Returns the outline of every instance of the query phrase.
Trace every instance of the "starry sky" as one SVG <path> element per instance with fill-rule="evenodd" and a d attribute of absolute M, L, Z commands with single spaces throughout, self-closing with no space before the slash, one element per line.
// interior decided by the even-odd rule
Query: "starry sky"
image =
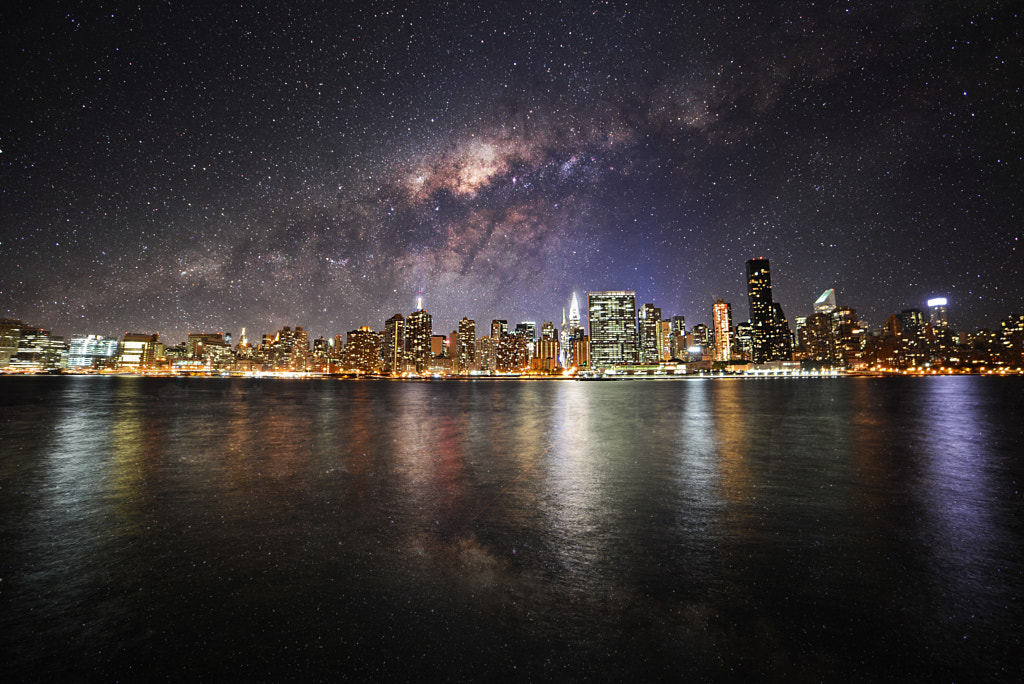
<path fill-rule="evenodd" d="M 626 289 L 691 324 L 709 323 L 716 298 L 732 302 L 734 321 L 746 320 L 745 260 L 758 255 L 771 260 L 774 294 L 790 319 L 811 313 L 814 299 L 828 287 L 874 327 L 895 311 L 947 294 L 953 327 L 974 331 L 1024 308 L 1024 132 L 1024 19 L 1016 2 L 550 2 L 292 2 L 279 4 L 163 2 L 6 3 L 0 13 L 3 92 L 0 125 L 0 314 L 52 329 L 56 334 L 158 332 L 171 344 L 193 331 L 271 333 L 288 324 L 328 337 L 412 311 L 420 289 L 437 332 L 448 333 L 464 315 L 484 330 L 492 318 L 560 322 L 572 291 Z"/>

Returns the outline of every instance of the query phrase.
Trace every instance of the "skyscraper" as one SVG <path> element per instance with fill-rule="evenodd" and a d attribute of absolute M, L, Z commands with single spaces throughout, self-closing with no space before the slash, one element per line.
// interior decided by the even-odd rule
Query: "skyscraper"
<path fill-rule="evenodd" d="M 415 364 L 417 372 L 422 372 L 426 370 L 431 357 L 432 316 L 423 309 L 419 309 L 407 316 L 406 325 L 406 344 L 405 349 L 410 361 Z"/>
<path fill-rule="evenodd" d="M 714 304 L 713 313 L 715 344 L 714 360 L 726 362 L 732 359 L 732 322 L 731 305 L 720 299 Z"/>
<path fill-rule="evenodd" d="M 771 359 L 771 342 L 773 335 L 773 312 L 770 268 L 768 259 L 759 257 L 751 259 L 746 262 L 748 285 L 748 298 L 750 319 L 753 335 L 753 362 L 760 363 Z"/>
<path fill-rule="evenodd" d="M 814 303 L 814 312 L 829 315 L 836 309 L 835 290 L 830 288 L 822 293 Z"/>
<path fill-rule="evenodd" d="M 476 352 L 475 321 L 464 317 L 460 321 L 458 327 L 458 336 L 456 345 L 459 370 L 465 372 L 471 370 L 476 360 Z"/>
<path fill-rule="evenodd" d="M 620 364 L 631 364 L 637 362 L 637 325 L 635 291 L 598 291 L 588 293 L 588 309 L 590 329 L 590 354 L 592 367 L 605 367 Z"/>
<path fill-rule="evenodd" d="M 402 372 L 405 352 L 405 322 L 401 313 L 397 313 L 385 322 L 385 328 L 382 343 L 382 352 L 383 370 L 387 373 L 397 374 Z"/>
<path fill-rule="evenodd" d="M 929 318 L 933 327 L 948 327 L 948 317 L 947 304 L 948 300 L 944 297 L 928 299 L 927 304 L 929 311 Z"/>
<path fill-rule="evenodd" d="M 638 336 L 639 358 L 640 363 L 653 364 L 660 362 L 660 352 L 659 341 L 661 318 L 661 309 L 656 307 L 651 303 L 645 303 L 638 312 Z"/>

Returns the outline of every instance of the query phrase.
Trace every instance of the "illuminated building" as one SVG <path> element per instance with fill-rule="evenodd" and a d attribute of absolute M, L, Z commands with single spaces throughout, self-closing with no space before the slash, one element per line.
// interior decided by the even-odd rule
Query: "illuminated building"
<path fill-rule="evenodd" d="M 12 358 L 17 354 L 18 348 L 18 341 L 20 337 L 21 331 L 25 324 L 21 321 L 17 319 L 0 318 L 0 367 L 7 366 Z"/>
<path fill-rule="evenodd" d="M 567 320 L 563 308 L 563 318 L 561 334 L 561 352 L 562 358 L 561 362 L 563 367 L 580 366 L 574 355 L 576 347 L 574 341 L 583 337 L 587 333 L 581 325 L 581 320 L 578 300 L 575 292 L 573 292 L 569 307 L 569 314 Z"/>
<path fill-rule="evenodd" d="M 476 352 L 475 321 L 464 317 L 459 321 L 458 328 L 458 334 L 456 346 L 456 357 L 458 361 L 458 370 L 463 371 L 472 370 L 476 362 Z"/>
<path fill-rule="evenodd" d="M 771 273 L 768 259 L 759 257 L 746 261 L 749 309 L 753 340 L 753 362 L 760 363 L 776 360 L 789 360 L 792 355 L 792 335 L 780 304 L 772 299 Z"/>
<path fill-rule="evenodd" d="M 274 337 L 270 347 L 270 361 L 274 368 L 295 371 L 301 371 L 305 370 L 309 348 L 309 343 L 307 333 L 301 326 L 297 326 L 293 329 L 289 326 L 284 326 Z"/>
<path fill-rule="evenodd" d="M 862 365 L 863 331 L 858 321 L 857 313 L 855 309 L 845 306 L 836 308 L 831 315 L 832 334 L 834 347 L 835 361 L 847 368 L 856 368 Z"/>
<path fill-rule="evenodd" d="M 735 331 L 733 349 L 734 358 L 738 358 L 749 361 L 752 357 L 753 351 L 753 338 L 752 327 L 749 321 L 745 321 L 735 325 Z"/>
<path fill-rule="evenodd" d="M 692 335 L 692 344 L 687 343 L 687 357 L 694 357 L 698 360 L 713 349 L 713 331 L 708 328 L 705 324 L 699 324 L 692 327 L 690 335 L 687 335 L 688 341 Z"/>
<path fill-rule="evenodd" d="M 219 333 L 189 333 L 187 343 L 190 359 L 206 361 L 206 365 L 211 367 L 221 365 L 230 360 L 232 356 L 230 343 L 225 338 L 223 334 Z"/>
<path fill-rule="evenodd" d="M 635 293 L 631 291 L 599 291 L 588 293 L 588 309 L 590 329 L 590 355 L 591 365 L 596 368 L 625 364 L 636 364 L 638 359 L 637 340 L 637 323 L 635 299 Z"/>
<path fill-rule="evenodd" d="M 658 334 L 659 356 L 661 361 L 667 361 L 671 360 L 673 356 L 672 349 L 671 321 L 663 320 L 659 323 Z"/>
<path fill-rule="evenodd" d="M 527 341 L 521 335 L 505 335 L 496 341 L 496 355 L 495 364 L 497 372 L 510 372 L 522 369 L 529 365 L 529 357 L 527 351 Z"/>
<path fill-rule="evenodd" d="M 406 322 L 406 352 L 411 363 L 413 363 L 417 372 L 424 372 L 427 368 L 431 357 L 432 317 L 423 309 L 418 309 L 408 316 Z"/>
<path fill-rule="evenodd" d="M 770 350 L 771 360 L 788 360 L 792 359 L 793 336 L 780 303 L 772 301 L 772 320 Z"/>
<path fill-rule="evenodd" d="M 476 364 L 481 372 L 489 372 L 497 370 L 497 343 L 492 336 L 478 338 L 476 342 Z"/>
<path fill-rule="evenodd" d="M 583 369 L 591 367 L 591 349 L 589 336 L 585 335 L 581 335 L 580 337 L 574 338 L 572 342 L 573 346 L 572 356 L 574 365 L 578 368 Z"/>
<path fill-rule="evenodd" d="M 343 359 L 343 365 L 346 370 L 356 371 L 363 373 L 377 373 L 380 369 L 380 353 L 383 334 L 372 330 L 369 326 L 363 326 L 358 329 L 347 333 L 347 340 L 344 348 Z"/>
<path fill-rule="evenodd" d="M 799 349 L 801 360 L 820 365 L 831 365 L 836 358 L 833 331 L 833 324 L 831 315 L 821 312 L 816 312 L 805 319 L 804 324 L 799 328 L 798 335 Z"/>
<path fill-rule="evenodd" d="M 430 355 L 434 358 L 442 358 L 447 356 L 446 352 L 447 348 L 447 341 L 443 335 L 431 335 L 430 342 Z"/>
<path fill-rule="evenodd" d="M 1024 363 L 1024 314 L 1014 314 L 1000 322 L 1000 340 L 1005 352 L 1008 364 L 1015 367 L 1021 367 Z"/>
<path fill-rule="evenodd" d="M 830 288 L 822 293 L 814 303 L 814 312 L 829 315 L 836 309 L 835 290 Z"/>
<path fill-rule="evenodd" d="M 731 305 L 720 299 L 713 305 L 713 318 L 715 346 L 714 361 L 729 361 L 732 357 L 732 324 Z"/>
<path fill-rule="evenodd" d="M 96 364 L 102 364 L 115 358 L 118 352 L 119 342 L 117 338 L 97 335 L 73 334 L 70 343 L 68 367 L 72 368 L 91 367 Z"/>
<path fill-rule="evenodd" d="M 929 311 L 929 316 L 931 324 L 935 327 L 940 327 L 944 328 L 948 327 L 948 299 L 943 297 L 928 299 L 927 304 Z"/>
<path fill-rule="evenodd" d="M 491 322 L 491 336 L 493 340 L 498 340 L 508 334 L 508 320 L 496 319 Z"/>
<path fill-rule="evenodd" d="M 132 370 L 140 370 L 155 367 L 157 356 L 157 349 L 159 334 L 126 333 L 121 343 L 118 363 L 120 367 Z"/>
<path fill-rule="evenodd" d="M 645 303 L 638 312 L 638 350 L 639 362 L 643 364 L 655 364 L 661 360 L 659 337 L 661 325 L 661 309 L 656 307 L 651 303 Z"/>
<path fill-rule="evenodd" d="M 753 335 L 753 362 L 760 363 L 771 360 L 771 346 L 773 323 L 771 277 L 769 261 L 765 258 L 754 258 L 746 262 L 748 293 L 749 312 Z"/>
<path fill-rule="evenodd" d="M 405 352 L 405 322 L 403 317 L 399 312 L 385 322 L 385 328 L 382 343 L 382 350 L 383 372 L 397 374 L 402 372 L 404 364 Z"/>

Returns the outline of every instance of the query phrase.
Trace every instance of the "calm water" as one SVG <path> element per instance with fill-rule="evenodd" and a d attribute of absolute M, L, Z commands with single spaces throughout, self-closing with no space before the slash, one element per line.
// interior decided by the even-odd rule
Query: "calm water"
<path fill-rule="evenodd" d="M 1024 657 L 1024 380 L 975 377 L 574 382 L 395 382 L 58 377 L 0 379 L 0 634 L 4 668 L 25 679 L 210 679 L 289 680 L 482 678 L 621 680 L 643 678 L 826 680 L 1016 680 Z"/>

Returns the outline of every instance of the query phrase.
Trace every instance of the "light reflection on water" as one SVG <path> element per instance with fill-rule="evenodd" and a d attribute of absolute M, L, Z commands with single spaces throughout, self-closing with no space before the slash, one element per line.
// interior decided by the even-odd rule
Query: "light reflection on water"
<path fill-rule="evenodd" d="M 333 673 L 410 676 L 424 666 L 441 667 L 455 678 L 514 671 L 534 677 L 670 676 L 784 678 L 994 676 L 1016 664 L 1022 574 L 1020 503 L 1022 416 L 1019 381 L 989 378 L 692 380 L 668 382 L 332 382 L 118 378 L 5 379 L 2 438 L 3 630 L 15 672 L 100 679 L 132 672 L 169 678 L 233 672 L 259 678 L 324 678 Z"/>

